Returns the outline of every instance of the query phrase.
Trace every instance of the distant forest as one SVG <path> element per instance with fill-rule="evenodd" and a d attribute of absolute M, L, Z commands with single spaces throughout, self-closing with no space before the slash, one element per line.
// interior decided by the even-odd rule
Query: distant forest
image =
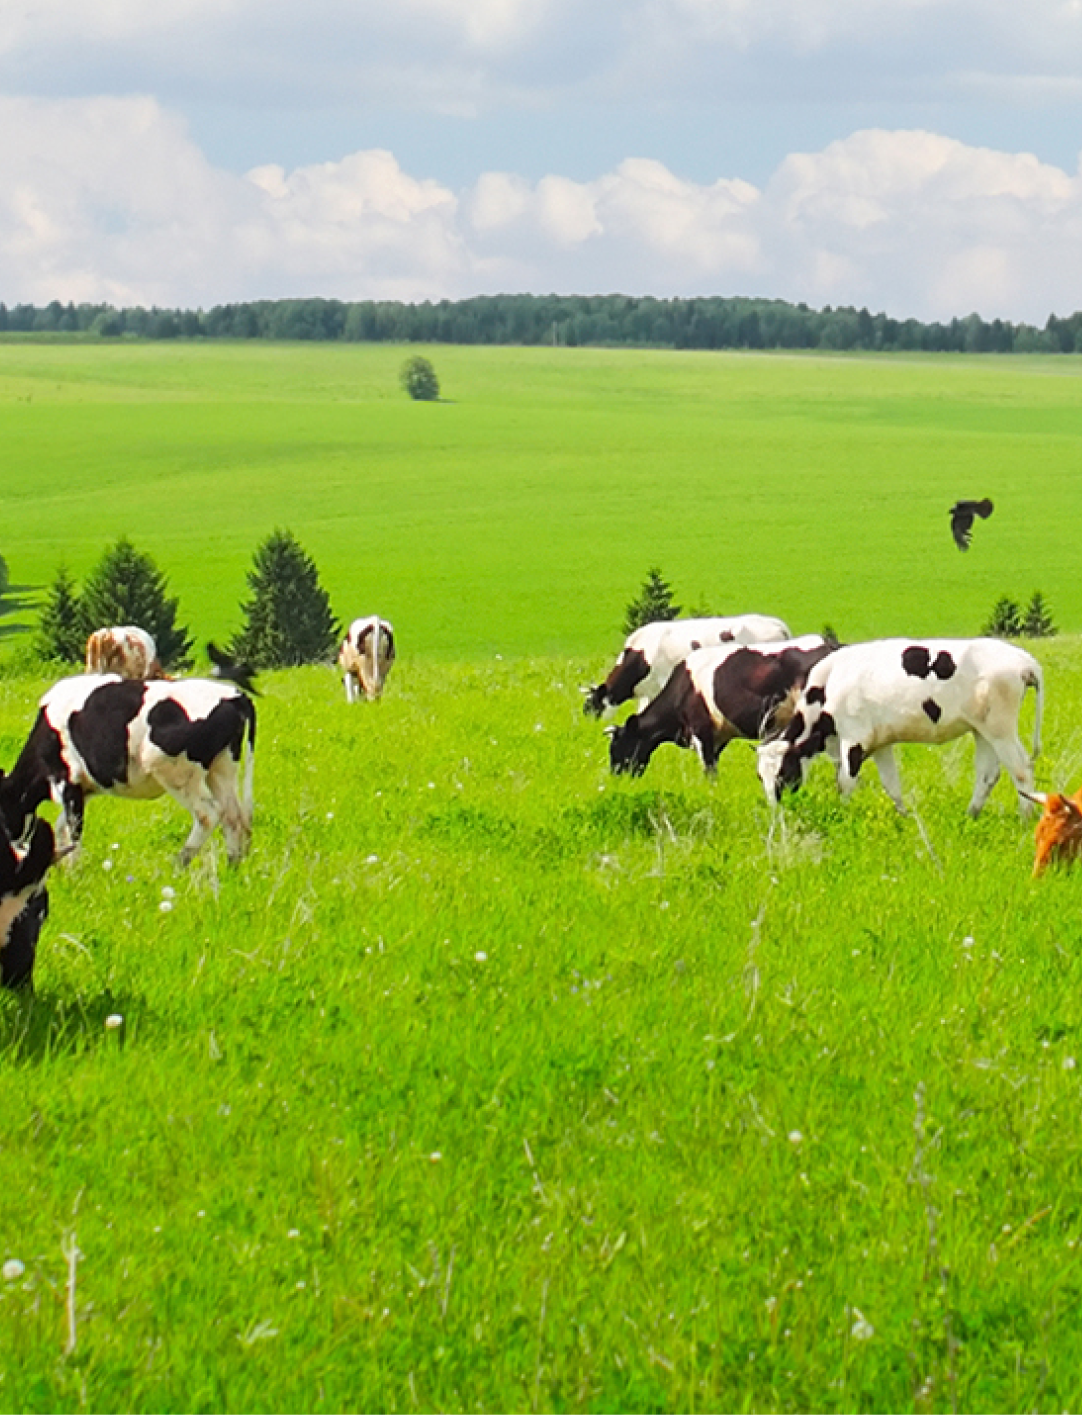
<path fill-rule="evenodd" d="M 989 323 L 975 313 L 948 323 L 897 319 L 848 306 L 814 310 L 805 304 L 742 297 L 677 299 L 619 296 L 496 295 L 441 302 L 343 301 L 319 298 L 267 300 L 219 305 L 206 311 L 52 302 L 44 306 L 0 304 L 0 332 L 80 334 L 92 337 L 157 339 L 200 338 L 511 345 L 622 346 L 687 349 L 779 349 L 1017 353 L 1082 353 L 1082 311 L 1065 318 L 1050 316 L 1043 327 L 994 319 Z"/>

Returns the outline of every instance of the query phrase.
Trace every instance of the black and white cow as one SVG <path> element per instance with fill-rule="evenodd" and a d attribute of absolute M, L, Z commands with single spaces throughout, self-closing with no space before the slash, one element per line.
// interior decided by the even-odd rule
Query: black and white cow
<path fill-rule="evenodd" d="M 31 986 L 38 939 L 48 911 L 48 895 L 44 880 L 55 859 L 54 835 L 51 827 L 45 820 L 34 820 L 26 846 L 19 847 L 0 824 L 0 985 L 11 990 Z"/>
<path fill-rule="evenodd" d="M 603 683 L 585 690 L 584 713 L 597 717 L 634 697 L 640 709 L 644 708 L 664 686 L 676 665 L 694 650 L 733 642 L 743 644 L 789 640 L 789 628 L 779 619 L 757 613 L 737 616 L 686 619 L 651 623 L 631 632 L 614 666 Z"/>
<path fill-rule="evenodd" d="M 756 740 L 773 728 L 787 724 L 796 698 L 812 667 L 837 647 L 815 634 L 779 643 L 750 645 L 732 644 L 693 650 L 673 671 L 659 694 L 639 713 L 628 718 L 622 725 L 610 728 L 610 769 L 618 774 L 642 775 L 658 746 L 669 741 L 683 747 L 697 747 L 707 772 L 713 776 L 720 753 L 735 738 Z"/>
<path fill-rule="evenodd" d="M 1043 696 L 1042 668 L 1027 651 L 993 638 L 955 640 L 892 639 L 848 645 L 825 659 L 811 671 L 791 720 L 779 738 L 758 748 L 759 775 L 770 800 L 780 799 L 783 790 L 800 786 L 810 761 L 825 750 L 835 764 L 838 786 L 844 796 L 852 792 L 861 765 L 869 756 L 875 761 L 883 786 L 901 812 L 905 810 L 893 745 L 904 742 L 941 744 L 969 732 L 975 737 L 975 786 L 968 809 L 971 816 L 979 814 L 1004 766 L 1018 793 L 1023 812 L 1031 809 L 1032 763 L 1018 736 L 1019 707 L 1028 688 L 1034 688 L 1036 697 L 1033 756 L 1039 751 Z"/>
<path fill-rule="evenodd" d="M 240 859 L 248 849 L 251 834 L 255 720 L 254 704 L 234 684 L 204 679 L 133 681 L 114 675 L 83 675 L 61 680 L 43 696 L 32 731 L 10 775 L 0 777 L 0 819 L 13 840 L 28 838 L 38 806 L 50 798 L 60 806 L 58 836 L 61 846 L 78 844 L 82 833 L 85 796 L 102 793 L 135 799 L 154 799 L 167 792 L 193 815 L 192 830 L 177 859 L 186 866 L 220 822 L 231 862 Z M 238 762 L 247 745 L 243 798 L 237 796 Z"/>

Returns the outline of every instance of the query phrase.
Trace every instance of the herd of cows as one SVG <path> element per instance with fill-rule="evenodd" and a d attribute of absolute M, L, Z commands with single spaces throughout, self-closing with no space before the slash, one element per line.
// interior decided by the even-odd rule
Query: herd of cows
<path fill-rule="evenodd" d="M 771 803 L 800 786 L 811 761 L 824 752 L 833 760 L 840 792 L 850 794 L 864 761 L 871 757 L 897 809 L 905 810 L 893 747 L 900 742 L 943 743 L 970 732 L 975 740 L 975 784 L 968 812 L 977 816 L 1005 768 L 1026 811 L 1037 801 L 1045 807 L 1037 829 L 1036 874 L 1052 861 L 1082 854 L 1082 791 L 1075 797 L 1034 793 L 1032 760 L 1039 750 L 1044 687 L 1039 663 L 1022 649 L 996 639 L 925 640 L 889 639 L 843 646 L 815 634 L 794 638 L 781 620 L 760 614 L 654 623 L 632 632 L 607 679 L 586 691 L 585 713 L 599 718 L 634 698 L 638 711 L 608 730 L 612 772 L 640 775 L 661 743 L 695 748 L 710 775 L 727 743 L 737 738 L 758 741 L 758 773 Z M 152 637 L 136 626 L 97 630 L 87 641 L 86 673 L 62 679 L 45 693 L 26 742 L 10 772 L 0 771 L 0 986 L 30 987 L 39 935 L 48 912 L 47 872 L 81 842 L 85 797 L 100 793 L 147 800 L 168 793 L 190 812 L 193 826 L 178 858 L 186 866 L 220 825 L 230 863 L 243 858 L 251 840 L 256 722 L 251 669 L 212 648 L 213 676 L 174 680 L 163 676 Z M 393 628 L 377 615 L 353 621 L 337 656 L 348 702 L 379 699 L 396 654 Z M 1020 742 L 1017 718 L 1029 688 L 1037 695 L 1032 755 Z M 36 813 L 50 799 L 59 808 L 56 830 Z"/>

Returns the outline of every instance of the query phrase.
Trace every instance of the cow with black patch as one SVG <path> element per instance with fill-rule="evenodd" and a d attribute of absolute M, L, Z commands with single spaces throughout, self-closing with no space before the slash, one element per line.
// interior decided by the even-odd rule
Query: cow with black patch
<path fill-rule="evenodd" d="M 49 906 L 45 878 L 55 859 L 54 833 L 48 822 L 35 818 L 25 846 L 16 845 L 0 824 L 0 986 L 13 990 L 31 987 L 38 940 Z"/>
<path fill-rule="evenodd" d="M 250 845 L 255 731 L 255 706 L 235 684 L 204 679 L 132 681 L 113 675 L 83 675 L 61 680 L 43 696 L 31 733 L 9 776 L 0 775 L 0 819 L 13 840 L 20 841 L 30 833 L 38 807 L 49 798 L 59 805 L 58 837 L 62 845 L 78 846 L 82 834 L 85 797 L 101 793 L 145 801 L 168 793 L 192 814 L 192 830 L 177 859 L 187 866 L 216 826 L 221 825 L 230 862 L 241 859 Z M 238 765 L 246 748 L 243 796 L 238 795 Z"/>
<path fill-rule="evenodd" d="M 622 725 L 609 728 L 611 771 L 641 776 L 657 748 L 664 743 L 697 748 L 708 776 L 715 774 L 718 758 L 729 742 L 737 738 L 755 740 L 788 722 L 795 699 L 813 666 L 838 647 L 815 634 L 780 643 L 748 645 L 732 644 L 693 650 L 673 671 L 659 694 L 639 713 L 628 718 Z"/>
<path fill-rule="evenodd" d="M 1020 708 L 1027 689 L 1034 688 L 1036 705 L 1032 756 L 1039 751 L 1044 685 L 1040 666 L 1030 653 L 995 638 L 952 640 L 885 640 L 849 645 L 824 660 L 812 670 L 785 732 L 758 748 L 759 775 L 771 801 L 800 786 L 812 759 L 824 752 L 833 760 L 841 794 L 850 795 L 865 759 L 874 759 L 883 785 L 900 812 L 906 811 L 892 746 L 903 742 L 941 744 L 970 732 L 975 738 L 975 785 L 968 809 L 973 817 L 980 812 L 1004 767 L 1016 789 L 1023 812 L 1031 809 L 1032 760 L 1021 743 L 1018 730 Z"/>
<path fill-rule="evenodd" d="M 653 622 L 633 631 L 628 637 L 615 665 L 602 683 L 582 690 L 585 694 L 584 709 L 585 715 L 599 717 L 635 697 L 640 711 L 661 691 L 676 665 L 697 649 L 729 643 L 746 644 L 784 641 L 791 637 L 788 627 L 779 619 L 759 614 Z"/>

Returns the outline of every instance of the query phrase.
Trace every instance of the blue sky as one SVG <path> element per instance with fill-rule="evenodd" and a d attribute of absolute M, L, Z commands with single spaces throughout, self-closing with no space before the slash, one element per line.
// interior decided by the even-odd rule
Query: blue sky
<path fill-rule="evenodd" d="M 250 0 L 8 0 L 0 9 L 0 298 L 195 305 L 286 295 L 421 299 L 510 290 L 673 295 L 754 294 L 825 304 L 854 304 L 929 319 L 969 313 L 1037 321 L 1082 307 L 1082 0 L 732 0 Z"/>

